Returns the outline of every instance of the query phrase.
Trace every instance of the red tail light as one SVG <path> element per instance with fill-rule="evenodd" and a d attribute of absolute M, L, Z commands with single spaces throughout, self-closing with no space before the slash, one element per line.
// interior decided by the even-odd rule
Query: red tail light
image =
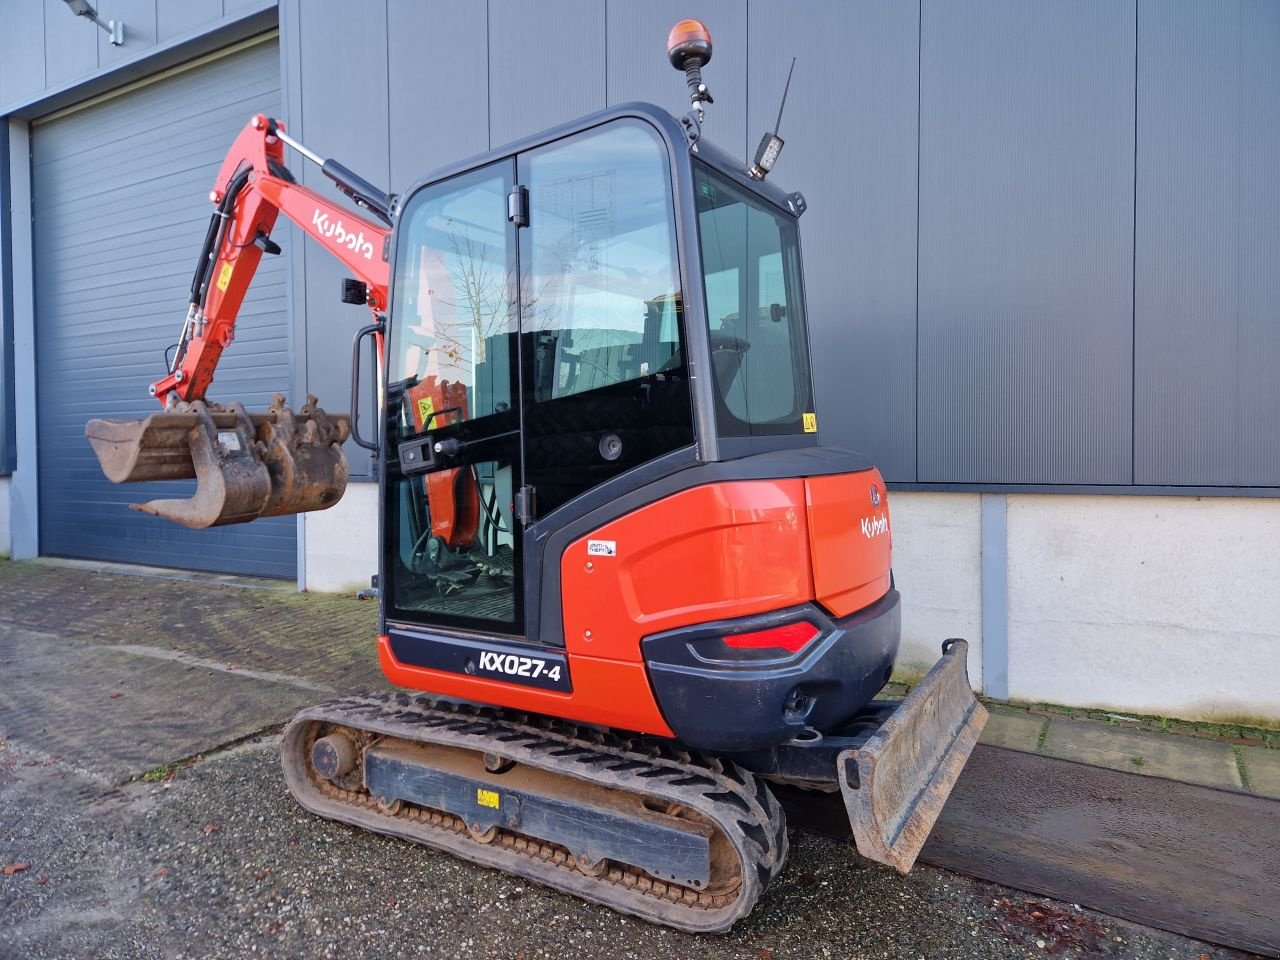
<path fill-rule="evenodd" d="M 780 649 L 792 653 L 797 653 L 812 641 L 820 632 L 817 627 L 806 621 L 801 621 L 754 632 L 726 636 L 722 638 L 726 646 L 739 649 Z"/>

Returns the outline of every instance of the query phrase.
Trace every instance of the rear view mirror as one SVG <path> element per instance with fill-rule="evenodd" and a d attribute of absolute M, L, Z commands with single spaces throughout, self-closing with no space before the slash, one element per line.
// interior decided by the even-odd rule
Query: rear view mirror
<path fill-rule="evenodd" d="M 770 317 L 773 322 L 778 323 L 782 321 L 786 315 L 786 306 L 775 302 L 770 304 Z"/>

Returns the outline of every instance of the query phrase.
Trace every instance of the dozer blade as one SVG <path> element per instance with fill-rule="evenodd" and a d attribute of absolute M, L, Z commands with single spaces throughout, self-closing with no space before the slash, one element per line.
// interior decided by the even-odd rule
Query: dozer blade
<path fill-rule="evenodd" d="M 115 483 L 196 478 L 198 488 L 190 499 L 165 499 L 130 505 L 132 509 L 155 515 L 194 529 L 245 522 L 264 517 L 325 509 L 340 500 L 348 480 L 348 464 L 341 446 L 350 432 L 346 417 L 326 415 L 312 396 L 297 413 L 285 406 L 283 396 L 277 395 L 266 413 L 249 415 L 238 402 L 223 407 L 198 401 L 136 421 L 92 419 L 86 426 L 86 434 L 108 479 Z"/>
<path fill-rule="evenodd" d="M 943 643 L 943 656 L 861 748 L 841 751 L 837 764 L 841 790 L 860 855 L 891 866 L 905 874 L 911 869 L 985 724 L 988 712 L 975 698 L 967 677 L 967 642 L 953 639 Z"/>

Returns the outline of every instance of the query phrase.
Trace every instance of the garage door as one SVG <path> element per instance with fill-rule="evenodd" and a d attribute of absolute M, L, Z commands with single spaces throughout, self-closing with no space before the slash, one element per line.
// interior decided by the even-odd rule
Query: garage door
<path fill-rule="evenodd" d="M 82 431 L 91 417 L 136 418 L 158 410 L 147 386 L 165 373 L 165 349 L 176 340 L 186 308 L 190 282 L 211 211 L 207 196 L 226 150 L 250 116 L 259 111 L 278 116 L 280 105 L 278 46 L 273 38 L 33 125 L 32 134 L 38 392 L 40 547 L 42 554 L 287 577 L 296 573 L 296 519 L 285 517 L 196 532 L 128 509 L 128 504 L 158 497 L 189 496 L 195 481 L 115 486 L 104 479 Z M 209 395 L 211 400 L 241 400 L 251 410 L 266 408 L 275 392 L 289 392 L 289 327 L 286 306 L 286 250 L 283 257 L 265 257 L 240 316 L 235 343 L 225 352 Z"/>

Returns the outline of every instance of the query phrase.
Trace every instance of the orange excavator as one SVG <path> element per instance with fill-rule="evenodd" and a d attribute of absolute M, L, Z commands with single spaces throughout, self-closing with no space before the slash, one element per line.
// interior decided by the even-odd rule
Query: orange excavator
<path fill-rule="evenodd" d="M 703 138 L 711 37 L 699 21 L 680 21 L 668 37 L 669 59 L 686 76 L 692 109 L 682 118 L 641 102 L 611 108 L 430 174 L 395 198 L 292 139 L 280 121 L 255 115 L 234 143 L 213 187 L 214 212 L 193 280 L 191 305 L 168 370 L 151 388 L 162 409 L 142 422 L 91 420 L 85 431 L 112 481 L 197 478 L 196 496 L 138 507 L 195 528 L 325 508 L 341 497 L 349 474 L 342 445 L 349 437 L 373 452 L 381 505 L 379 664 L 401 693 L 351 696 L 300 711 L 284 733 L 281 761 L 293 796 L 315 814 L 439 849 L 686 932 L 722 932 L 750 911 L 785 862 L 789 840 L 775 785 L 842 794 L 859 853 L 905 872 L 912 866 L 986 720 L 967 679 L 965 641 L 948 639 L 937 664 L 903 701 L 876 699 L 894 667 L 900 636 L 900 598 L 893 581 L 888 496 L 881 475 L 863 455 L 819 443 L 798 230 L 806 200 L 768 180 L 783 143 L 774 128 L 747 166 Z M 280 397 L 265 414 L 205 400 L 220 353 L 231 344 L 237 311 L 281 212 L 350 269 L 342 299 L 369 307 L 372 321 L 355 335 L 351 415 L 327 415 L 312 398 L 295 412 Z M 283 162 L 286 145 L 323 169 L 360 214 L 300 187 Z M 377 414 L 371 437 L 354 428 L 366 390 Z M 362 341 L 373 339 L 374 383 L 361 382 Z"/>

